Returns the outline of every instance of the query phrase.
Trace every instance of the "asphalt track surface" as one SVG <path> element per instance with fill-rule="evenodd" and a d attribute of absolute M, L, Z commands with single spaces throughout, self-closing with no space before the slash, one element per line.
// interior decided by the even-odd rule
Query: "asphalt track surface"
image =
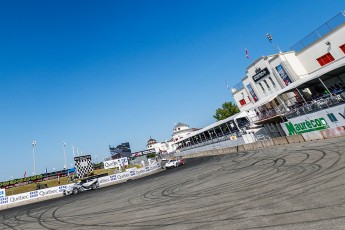
<path fill-rule="evenodd" d="M 327 140 L 267 148 L 256 151 L 249 151 L 240 153 L 206 157 L 187 160 L 186 165 L 175 169 L 168 170 L 143 178 L 89 192 L 0 211 L 0 229 L 304 229 L 345 229 L 345 137 Z"/>

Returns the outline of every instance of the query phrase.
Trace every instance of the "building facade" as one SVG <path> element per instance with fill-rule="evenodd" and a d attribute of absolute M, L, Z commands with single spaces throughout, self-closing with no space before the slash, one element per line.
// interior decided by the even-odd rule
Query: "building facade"
<path fill-rule="evenodd" d="M 342 102 L 342 92 L 345 81 L 345 13 L 343 11 L 291 47 L 291 51 L 287 52 L 278 52 L 272 55 L 261 57 L 251 64 L 246 71 L 246 75 L 239 84 L 233 87 L 232 92 L 235 101 L 241 111 L 251 111 L 257 115 L 252 118 L 251 122 L 257 125 L 262 125 L 270 137 L 274 137 L 287 135 L 282 126 L 292 116 L 306 114 L 318 108 L 315 104 L 320 102 L 320 99 L 332 99 L 327 102 L 328 106 Z"/>

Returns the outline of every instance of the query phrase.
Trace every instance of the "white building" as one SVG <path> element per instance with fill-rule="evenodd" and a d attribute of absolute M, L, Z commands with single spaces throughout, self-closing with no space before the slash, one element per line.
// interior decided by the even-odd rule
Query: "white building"
<path fill-rule="evenodd" d="M 150 137 L 147 144 L 147 149 L 155 149 L 156 153 L 171 153 L 176 151 L 177 146 L 175 143 L 179 140 L 188 136 L 199 129 L 194 128 L 190 128 L 189 125 L 184 124 L 179 122 L 174 126 L 173 130 L 172 137 L 173 138 L 168 141 L 160 142 L 158 142 L 154 139 Z"/>
<path fill-rule="evenodd" d="M 342 12 L 314 31 L 293 46 L 289 52 L 281 52 L 272 55 L 261 57 L 249 66 L 246 71 L 246 76 L 232 90 L 235 101 L 241 111 L 252 111 L 258 116 L 251 121 L 258 125 L 263 125 L 271 137 L 286 135 L 282 129 L 281 124 L 285 122 L 292 116 L 298 115 L 300 108 L 306 113 L 310 112 L 316 108 L 309 107 L 307 112 L 303 109 L 314 99 L 326 98 L 328 94 L 333 100 L 336 95 L 340 101 L 341 96 L 340 91 L 333 92 L 335 88 L 342 88 L 345 83 L 345 13 Z M 334 100 L 327 103 L 333 105 L 336 101 Z"/>

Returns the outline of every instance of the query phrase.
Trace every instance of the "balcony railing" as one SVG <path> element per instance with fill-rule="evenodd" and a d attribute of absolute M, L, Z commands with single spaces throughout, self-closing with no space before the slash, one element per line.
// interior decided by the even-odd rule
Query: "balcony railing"
<path fill-rule="evenodd" d="M 298 42 L 291 47 L 290 50 L 297 52 L 301 50 L 310 45 L 333 30 L 340 25 L 345 23 L 345 12 L 342 12 L 337 15 L 321 26 L 308 35 Z"/>
<path fill-rule="evenodd" d="M 322 98 L 318 100 L 306 103 L 303 105 L 295 108 L 284 114 L 287 119 L 299 116 L 305 115 L 305 114 L 313 112 L 331 107 L 345 102 L 345 92 L 341 93 L 341 94 L 328 97 L 329 98 Z"/>

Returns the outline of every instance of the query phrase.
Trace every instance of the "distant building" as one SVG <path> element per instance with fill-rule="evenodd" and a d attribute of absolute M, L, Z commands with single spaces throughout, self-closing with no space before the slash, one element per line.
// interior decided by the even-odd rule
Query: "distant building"
<path fill-rule="evenodd" d="M 171 153 L 176 151 L 177 146 L 175 143 L 179 140 L 188 136 L 200 129 L 194 128 L 190 128 L 189 125 L 184 124 L 179 122 L 175 125 L 173 129 L 172 137 L 169 141 L 158 142 L 154 139 L 150 137 L 150 138 L 147 143 L 147 149 L 154 149 L 156 153 Z"/>
<path fill-rule="evenodd" d="M 190 128 L 189 125 L 184 124 L 179 122 L 179 123 L 176 124 L 173 130 L 173 132 L 172 137 L 174 142 L 176 142 L 181 139 L 189 135 L 193 132 L 198 130 L 200 129 L 194 128 Z"/>
<path fill-rule="evenodd" d="M 109 145 L 110 154 L 112 159 L 117 159 L 123 157 L 130 157 L 131 155 L 131 151 L 129 142 L 124 142 L 126 143 L 121 143 L 121 144 L 116 146 L 116 147 Z"/>

